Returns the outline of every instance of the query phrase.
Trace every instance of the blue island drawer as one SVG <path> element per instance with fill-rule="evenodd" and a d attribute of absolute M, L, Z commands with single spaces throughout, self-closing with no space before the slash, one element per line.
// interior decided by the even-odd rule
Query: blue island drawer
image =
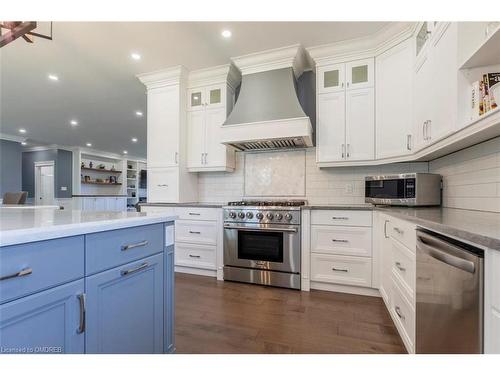
<path fill-rule="evenodd" d="M 82 278 L 84 274 L 84 236 L 76 236 L 57 239 L 3 247 L 0 248 L 0 304 L 24 296 L 70 281 Z"/>
<path fill-rule="evenodd" d="M 164 224 L 154 224 L 90 234 L 86 236 L 86 275 L 89 275 L 143 258 L 163 251 L 163 240 Z"/>

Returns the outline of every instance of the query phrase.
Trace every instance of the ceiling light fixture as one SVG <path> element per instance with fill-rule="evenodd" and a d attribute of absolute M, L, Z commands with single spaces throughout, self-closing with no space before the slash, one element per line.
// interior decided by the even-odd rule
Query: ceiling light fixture
<path fill-rule="evenodd" d="M 131 57 L 132 59 L 137 61 L 141 60 L 141 55 L 139 53 L 133 52 L 135 53 L 131 53 Z"/>
<path fill-rule="evenodd" d="M 26 146 L 27 144 L 28 143 L 24 141 L 22 142 L 21 143 L 22 146 Z"/>
<path fill-rule="evenodd" d="M 138 142 L 138 139 L 134 137 L 130 140 L 134 143 Z"/>
<path fill-rule="evenodd" d="M 136 116 L 141 117 L 143 116 L 143 112 L 141 111 L 137 111 L 135 112 Z"/>
<path fill-rule="evenodd" d="M 124 149 L 123 154 L 128 154 L 128 152 L 129 151 L 125 150 Z"/>
<path fill-rule="evenodd" d="M 19 133 L 24 134 L 26 133 L 26 130 L 24 128 L 20 128 L 19 131 Z"/>
<path fill-rule="evenodd" d="M 78 124 L 79 123 L 75 120 L 71 120 L 70 123 L 72 126 L 77 126 Z"/>
<path fill-rule="evenodd" d="M 87 148 L 88 147 L 92 147 L 92 144 L 90 143 L 86 143 Z"/>
<path fill-rule="evenodd" d="M 49 74 L 48 77 L 50 80 L 54 81 L 58 81 L 59 79 L 59 77 L 58 76 L 53 74 Z"/>
<path fill-rule="evenodd" d="M 222 36 L 227 39 L 228 37 L 229 39 L 232 35 L 232 32 L 229 30 L 223 30 L 221 33 Z"/>

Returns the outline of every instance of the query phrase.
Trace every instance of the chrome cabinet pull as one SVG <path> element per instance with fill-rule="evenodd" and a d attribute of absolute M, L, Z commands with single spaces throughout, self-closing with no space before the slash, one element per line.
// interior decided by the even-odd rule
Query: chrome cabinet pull
<path fill-rule="evenodd" d="M 26 276 L 32 274 L 32 268 L 25 268 L 20 271 L 15 273 L 0 277 L 0 281 L 4 281 L 10 279 Z"/>
<path fill-rule="evenodd" d="M 178 152 L 175 152 L 175 164 L 178 164 Z"/>
<path fill-rule="evenodd" d="M 189 233 L 192 234 L 201 234 L 201 232 L 199 231 L 191 231 L 190 229 Z"/>
<path fill-rule="evenodd" d="M 401 235 L 405 232 L 403 230 L 397 227 L 393 227 L 394 231 L 398 233 L 400 235 Z"/>
<path fill-rule="evenodd" d="M 402 267 L 401 263 L 399 262 L 395 262 L 395 265 L 399 270 L 404 272 L 405 270 L 406 272 L 406 268 Z"/>
<path fill-rule="evenodd" d="M 335 216 L 331 218 L 334 220 L 347 220 L 350 218 L 346 217 L 335 217 Z"/>
<path fill-rule="evenodd" d="M 407 137 L 407 150 L 411 150 L 412 149 L 411 142 L 411 134 L 408 134 Z"/>
<path fill-rule="evenodd" d="M 347 148 L 345 149 L 347 149 L 346 153 L 346 157 L 349 158 L 350 156 L 350 144 L 347 144 Z"/>
<path fill-rule="evenodd" d="M 346 272 L 347 274 L 348 270 L 349 269 L 340 269 L 333 267 L 332 266 L 332 271 L 342 272 Z"/>
<path fill-rule="evenodd" d="M 201 161 L 200 159 L 201 164 L 204 164 L 203 157 L 204 157 L 204 153 L 202 153 L 201 152 L 200 157 Z"/>
<path fill-rule="evenodd" d="M 206 166 L 207 162 L 207 159 L 208 153 L 205 153 L 204 156 L 204 163 Z"/>
<path fill-rule="evenodd" d="M 121 250 L 122 251 L 124 251 L 129 250 L 134 248 L 146 246 L 149 243 L 147 242 L 149 241 L 146 240 L 136 243 L 124 245 L 122 245 Z"/>
<path fill-rule="evenodd" d="M 342 144 L 341 150 L 342 158 L 343 160 L 345 157 L 345 144 Z"/>
<path fill-rule="evenodd" d="M 405 320 L 405 316 L 401 313 L 401 310 L 399 306 L 395 306 L 394 310 L 395 310 L 396 313 L 400 319 Z"/>
<path fill-rule="evenodd" d="M 161 187 L 168 187 L 168 184 L 159 184 L 156 186 Z"/>
<path fill-rule="evenodd" d="M 133 273 L 146 269 L 149 265 L 146 261 L 139 266 L 135 268 L 120 271 L 121 276 L 126 276 Z"/>
<path fill-rule="evenodd" d="M 427 141 L 426 134 L 426 129 L 427 121 L 428 120 L 424 121 L 422 129 L 423 130 L 422 134 L 424 142 L 426 139 Z"/>
<path fill-rule="evenodd" d="M 188 215 L 193 216 L 200 216 L 201 214 L 200 213 L 190 212 L 189 211 Z"/>
<path fill-rule="evenodd" d="M 350 242 L 349 241 L 344 239 L 332 239 L 333 242 L 346 243 Z"/>
<path fill-rule="evenodd" d="M 85 293 L 83 293 L 77 296 L 79 302 L 80 315 L 79 322 L 79 326 L 77 330 L 77 334 L 81 334 L 85 332 L 86 322 L 86 297 Z"/>
<path fill-rule="evenodd" d="M 189 257 L 192 258 L 201 258 L 201 256 L 199 255 L 195 255 L 189 254 Z"/>
<path fill-rule="evenodd" d="M 387 234 L 387 224 L 389 221 L 390 220 L 385 220 L 384 225 L 384 236 L 385 238 L 389 238 L 389 236 Z"/>

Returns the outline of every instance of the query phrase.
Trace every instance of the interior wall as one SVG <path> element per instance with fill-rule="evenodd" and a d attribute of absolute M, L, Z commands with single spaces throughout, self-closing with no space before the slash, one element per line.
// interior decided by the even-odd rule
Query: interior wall
<path fill-rule="evenodd" d="M 22 168 L 22 147 L 19 142 L 4 140 L 0 140 L 0 200 L 5 192 L 14 192 L 22 190 L 22 176 L 21 172 Z"/>

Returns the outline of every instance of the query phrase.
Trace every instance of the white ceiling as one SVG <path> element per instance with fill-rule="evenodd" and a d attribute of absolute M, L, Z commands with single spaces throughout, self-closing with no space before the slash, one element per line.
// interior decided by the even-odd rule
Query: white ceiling
<path fill-rule="evenodd" d="M 182 64 L 190 70 L 228 63 L 230 57 L 298 43 L 306 47 L 330 43 L 371 34 L 386 26 L 387 22 L 212 22 L 100 22 L 76 22 L 70 23 L 56 22 L 54 26 L 54 41 L 38 39 L 32 45 L 19 39 L 0 49 L 1 69 L 1 102 L 0 133 L 19 136 L 18 128 L 27 129 L 26 137 L 33 143 L 56 144 L 68 146 L 84 146 L 89 141 L 95 149 L 117 153 L 128 150 L 130 156 L 146 157 L 146 104 L 145 87 L 135 78 L 136 74 Z M 229 39 L 221 38 L 222 29 L 231 29 L 233 36 Z M 133 61 L 130 57 L 131 52 L 139 52 L 143 58 L 139 61 Z M 49 81 L 48 74 L 56 74 L 59 78 L 58 82 Z M 69 122 L 73 118 L 79 122 L 78 127 L 71 127 Z M 136 109 L 144 112 L 144 118 L 138 118 L 135 114 Z M 134 144 L 130 141 L 133 136 L 140 140 Z"/>

